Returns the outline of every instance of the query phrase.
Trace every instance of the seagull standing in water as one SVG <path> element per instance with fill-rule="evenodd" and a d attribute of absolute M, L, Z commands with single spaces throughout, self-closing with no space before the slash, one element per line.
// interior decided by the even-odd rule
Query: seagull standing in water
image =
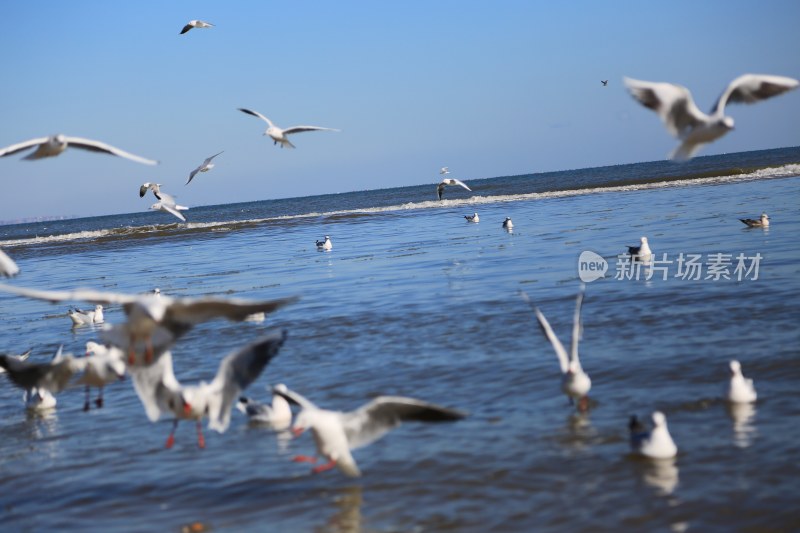
<path fill-rule="evenodd" d="M 472 192 L 470 188 L 466 184 L 459 180 L 454 178 L 445 178 L 438 184 L 437 189 L 437 195 L 439 200 L 442 200 L 445 187 L 448 186 L 456 185 L 460 186 L 469 191 Z"/>
<path fill-rule="evenodd" d="M 650 431 L 646 431 L 635 415 L 631 417 L 629 424 L 630 438 L 630 444 L 633 452 L 644 457 L 655 459 L 668 459 L 677 455 L 677 448 L 670 434 L 668 429 L 665 415 L 658 411 L 654 411 L 651 416 L 653 426 Z"/>
<path fill-rule="evenodd" d="M 332 243 L 330 239 L 330 236 L 326 235 L 323 241 L 318 241 L 320 240 L 315 241 L 316 243 L 317 249 L 320 250 L 328 251 L 332 250 Z"/>
<path fill-rule="evenodd" d="M 280 144 L 281 147 L 296 148 L 288 139 L 286 135 L 309 131 L 341 131 L 337 129 L 314 126 L 295 126 L 284 129 L 275 126 L 271 120 L 258 112 L 243 108 L 238 108 L 238 110 L 264 120 L 268 124 L 268 128 L 264 133 L 272 138 L 275 145 Z"/>
<path fill-rule="evenodd" d="M 472 215 L 465 215 L 464 217 L 468 223 L 478 223 L 480 220 L 479 216 L 476 212 Z"/>
<path fill-rule="evenodd" d="M 732 81 L 718 99 L 709 116 L 697 108 L 688 89 L 677 84 L 652 82 L 624 78 L 624 82 L 631 95 L 644 106 L 658 113 L 669 133 L 680 140 L 681 144 L 670 154 L 669 158 L 680 161 L 690 159 L 699 149 L 721 137 L 734 128 L 734 119 L 725 115 L 725 107 L 727 103 L 754 103 L 783 93 L 796 88 L 800 81 L 788 77 L 769 75 L 745 74 Z"/>
<path fill-rule="evenodd" d="M 186 33 L 194 28 L 209 28 L 214 26 L 213 24 L 199 20 L 191 20 L 183 27 L 180 33 L 181 35 Z"/>
<path fill-rule="evenodd" d="M 66 136 L 62 134 L 46 137 L 36 138 L 0 149 L 0 157 L 8 156 L 21 151 L 36 147 L 36 150 L 24 157 L 25 160 L 33 160 L 57 156 L 70 147 L 96 152 L 100 152 L 125 158 L 147 165 L 157 165 L 158 161 L 147 159 L 130 153 L 102 142 L 83 138 Z"/>
<path fill-rule="evenodd" d="M 273 430 L 280 431 L 288 429 L 291 424 L 292 418 L 292 413 L 290 405 L 284 397 L 278 394 L 273 393 L 272 401 L 271 405 L 262 404 L 254 400 L 247 397 L 240 397 L 237 406 L 238 410 L 247 415 L 250 422 L 269 425 Z"/>
<path fill-rule="evenodd" d="M 578 353 L 578 346 L 582 333 L 581 310 L 585 289 L 583 285 L 577 296 L 573 322 L 571 347 L 569 356 L 563 345 L 554 332 L 546 318 L 538 307 L 534 306 L 527 294 L 522 293 L 522 297 L 530 304 L 539 323 L 542 332 L 551 344 L 557 356 L 562 375 L 561 390 L 568 396 L 570 403 L 577 399 L 579 411 L 586 411 L 589 406 L 588 394 L 591 388 L 591 379 L 582 368 Z"/>
<path fill-rule="evenodd" d="M 19 268 L 13 260 L 0 249 L 0 275 L 7 277 L 12 277 L 19 273 Z"/>
<path fill-rule="evenodd" d="M 762 213 L 759 219 L 738 219 L 743 223 L 749 227 L 754 228 L 752 227 L 768 228 L 770 223 L 769 221 L 769 217 L 766 213 Z"/>
<path fill-rule="evenodd" d="M 751 403 L 756 401 L 757 395 L 752 379 L 745 378 L 742 373 L 741 364 L 736 360 L 729 361 L 730 374 L 730 378 L 726 385 L 725 392 L 725 400 L 732 403 Z"/>
<path fill-rule="evenodd" d="M 88 411 L 90 407 L 90 387 L 99 388 L 98 396 L 95 400 L 95 405 L 100 409 L 103 405 L 103 389 L 107 385 L 123 379 L 126 368 L 124 361 L 124 352 L 117 348 L 105 346 L 89 340 L 86 344 L 86 357 L 82 360 L 85 364 L 85 369 L 79 379 L 75 383 L 85 385 L 85 396 L 84 411 Z"/>
<path fill-rule="evenodd" d="M 640 246 L 628 246 L 628 252 L 632 259 L 633 260 L 637 260 L 641 262 L 649 262 L 653 256 L 652 251 L 649 246 L 647 237 L 642 236 L 640 240 Z"/>
<path fill-rule="evenodd" d="M 103 306 L 98 303 L 93 311 L 84 311 L 80 309 L 69 309 L 68 315 L 72 322 L 74 327 L 83 325 L 100 324 L 104 322 Z"/>
<path fill-rule="evenodd" d="M 224 434 L 230 423 L 231 409 L 243 390 L 258 378 L 271 359 L 277 355 L 287 336 L 286 331 L 275 330 L 245 347 L 231 353 L 223 359 L 213 380 L 209 383 L 202 381 L 196 385 L 182 386 L 174 376 L 171 353 L 166 351 L 156 363 L 148 367 L 137 367 L 130 370 L 135 390 L 143 405 L 148 418 L 155 423 L 162 414 L 174 416 L 174 424 L 166 443 L 167 449 L 174 445 L 174 434 L 180 420 L 195 420 L 197 429 L 198 447 L 205 448 L 205 441 L 202 431 L 202 419 L 209 418 L 208 428 Z"/>
<path fill-rule="evenodd" d="M 510 217 L 506 217 L 502 224 L 503 228 L 510 232 L 512 231 L 514 226 L 512 221 Z"/>
<path fill-rule="evenodd" d="M 296 418 L 291 430 L 297 437 L 309 428 L 314 438 L 318 454 L 329 461 L 325 464 L 315 467 L 312 472 L 317 473 L 337 467 L 347 476 L 358 477 L 361 473 L 350 451 L 365 446 L 379 439 L 404 421 L 441 422 L 460 420 L 467 416 L 466 413 L 411 398 L 392 396 L 380 396 L 356 410 L 349 412 L 332 411 L 319 408 L 303 396 L 289 389 L 280 383 L 273 388 L 273 392 L 284 397 L 291 403 L 302 408 Z M 315 463 L 318 457 L 298 456 L 293 461 Z"/>
<path fill-rule="evenodd" d="M 212 169 L 215 165 L 211 161 L 220 154 L 224 152 L 224 150 L 205 159 L 204 162 L 190 173 L 188 180 L 185 185 L 189 184 L 197 173 L 202 172 L 206 172 Z"/>

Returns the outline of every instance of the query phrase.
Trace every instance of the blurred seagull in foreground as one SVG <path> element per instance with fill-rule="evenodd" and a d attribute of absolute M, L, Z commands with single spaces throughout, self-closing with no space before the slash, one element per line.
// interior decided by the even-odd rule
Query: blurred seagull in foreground
<path fill-rule="evenodd" d="M 726 103 L 754 103 L 783 93 L 796 88 L 800 81 L 788 77 L 768 75 L 745 74 L 732 81 L 718 99 L 709 116 L 697 108 L 688 89 L 677 84 L 651 82 L 624 78 L 624 82 L 631 95 L 644 106 L 657 112 L 669 132 L 682 143 L 669 155 L 669 159 L 688 160 L 703 146 L 718 139 L 734 128 L 734 120 L 725 114 Z"/>
<path fill-rule="evenodd" d="M 649 262 L 653 256 L 652 251 L 649 246 L 647 237 L 642 236 L 640 240 L 640 246 L 628 246 L 628 252 L 634 262 L 636 260 L 643 262 Z"/>
<path fill-rule="evenodd" d="M 205 159 L 204 162 L 190 173 L 188 180 L 185 185 L 189 184 L 197 173 L 202 172 L 206 172 L 212 169 L 215 165 L 210 161 L 225 151 L 222 151 Z"/>
<path fill-rule="evenodd" d="M 199 20 L 191 20 L 183 27 L 180 33 L 181 35 L 186 33 L 194 28 L 209 28 L 214 26 L 213 24 Z"/>
<path fill-rule="evenodd" d="M 521 293 L 522 298 L 531 306 L 538 321 L 542 332 L 551 344 L 557 356 L 562 376 L 561 389 L 568 397 L 571 405 L 575 399 L 579 400 L 577 406 L 580 411 L 586 411 L 589 406 L 588 394 L 591 388 L 591 378 L 583 371 L 578 354 L 578 346 L 582 333 L 581 309 L 584 296 L 585 287 L 582 285 L 576 299 L 576 304 L 573 319 L 573 323 L 571 347 L 569 355 L 561 342 L 555 334 L 545 316 L 532 302 L 526 293 Z"/>
<path fill-rule="evenodd" d="M 273 393 L 272 401 L 271 405 L 263 404 L 247 397 L 240 397 L 237 403 L 237 409 L 248 416 L 249 421 L 253 423 L 265 424 L 278 431 L 288 429 L 291 424 L 292 418 L 292 413 L 291 408 L 288 402 L 283 396 Z"/>
<path fill-rule="evenodd" d="M 68 314 L 74 326 L 88 325 L 93 324 L 100 324 L 104 322 L 103 306 L 98 303 L 93 311 L 84 311 L 80 309 L 74 308 L 69 309 Z"/>
<path fill-rule="evenodd" d="M 161 200 L 160 192 L 160 188 L 162 185 L 156 183 L 146 182 L 140 186 L 139 193 L 140 198 L 144 197 L 148 190 L 152 191 L 154 196 L 158 199 Z"/>
<path fill-rule="evenodd" d="M 326 235 L 323 241 L 318 241 L 320 240 L 315 241 L 318 249 L 319 250 L 329 251 L 332 250 L 332 243 L 329 236 L 327 235 Z"/>
<path fill-rule="evenodd" d="M 265 116 L 258 112 L 243 108 L 238 108 L 238 110 L 264 120 L 268 124 L 268 128 L 264 133 L 272 138 L 275 145 L 280 143 L 281 147 L 296 148 L 288 139 L 286 135 L 309 131 L 341 131 L 337 129 L 314 126 L 294 126 L 289 128 L 283 129 L 276 126 Z"/>
<path fill-rule="evenodd" d="M 736 360 L 729 361 L 730 374 L 730 378 L 726 385 L 725 392 L 725 400 L 732 403 L 748 403 L 755 402 L 757 398 L 757 394 L 752 379 L 745 378 L 742 373 L 741 364 Z"/>
<path fill-rule="evenodd" d="M 768 228 L 770 223 L 769 221 L 769 217 L 766 213 L 762 213 L 759 219 L 738 219 L 743 223 L 752 228 L 755 227 Z"/>
<path fill-rule="evenodd" d="M 13 260 L 0 249 L 0 275 L 7 277 L 12 277 L 19 273 L 19 268 Z"/>
<path fill-rule="evenodd" d="M 95 291 L 87 289 L 78 289 L 71 291 L 47 291 L 0 284 L 0 291 L 54 303 L 69 300 L 108 305 L 113 304 L 121 305 L 128 321 L 124 323 L 106 327 L 101 333 L 103 340 L 128 352 L 128 365 L 141 364 L 135 356 L 144 350 L 146 364 L 151 363 L 153 359 L 196 325 L 217 318 L 226 318 L 232 321 L 242 321 L 251 314 L 261 312 L 270 313 L 296 301 L 297 297 L 258 301 L 207 297 L 195 298 L 177 298 L 153 293 L 131 294 Z"/>
<path fill-rule="evenodd" d="M 393 396 L 380 396 L 356 410 L 349 412 L 332 411 L 319 408 L 307 399 L 280 383 L 273 388 L 273 392 L 284 397 L 291 403 L 302 407 L 300 412 L 296 417 L 291 431 L 298 436 L 308 429 L 312 431 L 318 454 L 327 459 L 328 463 L 315 467 L 312 472 L 317 473 L 337 467 L 347 476 L 358 477 L 361 473 L 350 451 L 365 446 L 377 440 L 404 421 L 441 422 L 460 420 L 468 415 L 464 412 L 443 407 L 412 398 Z M 318 458 L 314 456 L 296 456 L 293 461 L 315 463 Z"/>
<path fill-rule="evenodd" d="M 147 165 L 157 165 L 158 161 L 147 159 L 130 153 L 101 142 L 83 138 L 72 137 L 60 134 L 47 137 L 36 138 L 0 149 L 0 157 L 8 156 L 21 151 L 35 147 L 37 149 L 22 159 L 33 160 L 49 157 L 57 156 L 70 147 L 97 152 L 101 152 L 125 158 Z"/>
<path fill-rule="evenodd" d="M 223 434 L 229 426 L 231 409 L 243 390 L 258 378 L 271 359 L 277 355 L 287 336 L 286 331 L 274 330 L 267 335 L 246 346 L 231 353 L 222 360 L 215 376 L 210 383 L 203 381 L 196 385 L 182 386 L 174 376 L 171 353 L 166 351 L 156 363 L 148 367 L 137 367 L 130 370 L 135 390 L 144 407 L 148 417 L 153 423 L 163 415 L 172 415 L 175 420 L 166 444 L 167 449 L 174 445 L 174 434 L 180 420 L 196 420 L 198 445 L 202 449 L 205 445 L 201 424 L 204 417 L 209 419 L 208 428 Z"/>
<path fill-rule="evenodd" d="M 458 185 L 471 192 L 471 190 L 466 184 L 459 180 L 454 178 L 445 178 L 438 184 L 437 189 L 437 195 L 439 200 L 442 200 L 445 187 L 447 186 Z"/>
<path fill-rule="evenodd" d="M 24 361 L 27 360 L 32 352 L 32 349 L 28 349 L 27 351 L 21 354 L 16 355 L 12 354 L 6 354 L 6 357 L 11 358 L 15 358 L 20 361 Z M 6 371 L 4 367 L 0 367 L 0 374 L 5 373 Z"/>
<path fill-rule="evenodd" d="M 630 443 L 632 451 L 637 454 L 648 458 L 657 459 L 666 459 L 674 457 L 677 453 L 677 448 L 670 434 L 668 429 L 665 415 L 658 411 L 654 411 L 651 416 L 653 428 L 647 432 L 634 414 L 629 421 Z"/>

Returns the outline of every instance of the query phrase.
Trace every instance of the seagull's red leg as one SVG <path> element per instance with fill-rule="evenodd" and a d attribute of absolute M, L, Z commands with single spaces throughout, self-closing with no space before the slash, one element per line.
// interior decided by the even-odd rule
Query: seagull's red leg
<path fill-rule="evenodd" d="M 199 419 L 196 423 L 196 427 L 198 440 L 198 447 L 202 449 L 205 448 L 205 440 L 202 431 L 202 423 Z"/>
<path fill-rule="evenodd" d="M 152 344 L 152 340 L 149 336 L 145 343 L 145 363 L 150 364 L 153 360 L 154 356 L 154 352 Z"/>
<path fill-rule="evenodd" d="M 582 412 L 586 412 L 588 410 L 589 406 L 589 401 L 588 396 L 583 396 L 578 402 L 578 410 Z"/>
<path fill-rule="evenodd" d="M 179 420 L 175 418 L 174 422 L 173 427 L 167 439 L 165 447 L 169 450 L 174 444 L 174 437 L 175 431 L 178 425 Z"/>
<path fill-rule="evenodd" d="M 334 460 L 329 461 L 329 462 L 322 465 L 317 466 L 312 469 L 312 473 L 314 473 L 314 474 L 326 471 L 336 467 L 337 462 Z"/>
<path fill-rule="evenodd" d="M 102 408 L 103 406 L 103 387 L 100 387 L 98 397 L 95 401 L 95 403 L 98 408 Z"/>
<path fill-rule="evenodd" d="M 83 409 L 85 411 L 89 411 L 90 407 L 90 387 L 87 385 L 85 388 L 85 401 Z"/>
<path fill-rule="evenodd" d="M 133 366 L 136 360 L 135 355 L 135 339 L 133 335 L 130 335 L 129 349 L 128 354 L 128 365 Z"/>
<path fill-rule="evenodd" d="M 297 455 L 299 456 L 295 456 L 292 460 L 294 462 L 301 462 L 316 463 L 317 461 L 317 457 L 313 456 Z"/>

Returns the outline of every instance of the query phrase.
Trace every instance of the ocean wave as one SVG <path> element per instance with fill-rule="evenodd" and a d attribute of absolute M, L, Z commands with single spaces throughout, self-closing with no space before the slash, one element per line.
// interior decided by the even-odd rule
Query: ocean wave
<path fill-rule="evenodd" d="M 445 208 L 558 198 L 594 194 L 637 191 L 673 187 L 722 184 L 737 182 L 790 177 L 800 175 L 800 164 L 788 164 L 783 166 L 754 169 L 741 169 L 721 175 L 710 173 L 659 178 L 654 180 L 620 184 L 611 183 L 602 185 L 551 191 L 493 195 L 484 196 L 479 194 L 466 198 L 418 201 L 386 206 L 327 211 L 319 211 L 230 221 L 174 223 L 137 226 L 129 226 L 23 238 L 0 241 L 1 247 L 14 247 L 64 243 L 133 239 L 164 236 L 189 235 L 195 233 L 236 231 L 249 227 L 295 220 L 322 218 L 338 219 L 364 217 L 370 215 L 413 210 Z"/>

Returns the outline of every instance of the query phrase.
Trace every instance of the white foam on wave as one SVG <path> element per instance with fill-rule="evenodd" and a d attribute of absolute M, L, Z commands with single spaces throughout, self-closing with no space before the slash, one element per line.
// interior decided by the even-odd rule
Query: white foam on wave
<path fill-rule="evenodd" d="M 132 228 L 129 232 L 121 233 L 119 228 L 77 232 L 65 234 L 0 241 L 0 246 L 8 247 L 100 239 L 117 235 L 121 236 L 144 235 L 151 233 L 162 233 L 173 229 L 182 230 L 198 230 L 225 231 L 239 229 L 242 224 L 253 225 L 285 220 L 405 211 L 407 210 L 430 209 L 557 198 L 603 193 L 624 192 L 686 186 L 724 184 L 737 182 L 800 176 L 800 164 L 790 164 L 779 167 L 765 168 L 749 173 L 699 178 L 692 178 L 635 184 L 531 193 L 486 196 L 476 195 L 461 199 L 450 199 L 413 202 L 389 206 L 288 215 L 251 219 L 209 222 L 190 222 L 183 224 L 176 223 Z"/>

